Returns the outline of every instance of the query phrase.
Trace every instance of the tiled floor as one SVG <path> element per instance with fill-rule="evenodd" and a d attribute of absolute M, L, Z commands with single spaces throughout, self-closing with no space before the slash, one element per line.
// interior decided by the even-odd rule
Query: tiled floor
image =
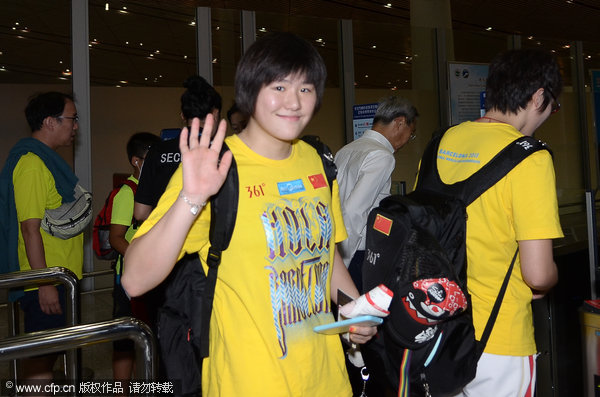
<path fill-rule="evenodd" d="M 82 375 L 85 380 L 107 380 L 112 379 L 112 342 L 106 342 L 87 346 L 82 348 Z M 112 293 L 109 289 L 100 292 L 82 293 L 81 298 L 81 321 L 84 324 L 108 320 L 112 319 Z M 8 319 L 7 306 L 3 304 L 0 309 L 0 338 L 7 337 L 9 333 L 8 328 Z M 10 362 L 0 361 L 0 379 L 12 379 Z M 62 372 L 63 360 L 59 358 L 55 367 L 55 372 Z M 22 322 L 22 313 L 19 314 Z"/>

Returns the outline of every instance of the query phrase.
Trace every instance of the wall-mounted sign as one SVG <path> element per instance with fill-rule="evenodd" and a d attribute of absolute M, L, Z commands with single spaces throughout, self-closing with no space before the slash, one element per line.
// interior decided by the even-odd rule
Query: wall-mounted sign
<path fill-rule="evenodd" d="M 485 87 L 489 66 L 486 64 L 460 63 L 448 62 L 448 69 L 449 94 L 450 98 L 450 121 L 451 125 L 457 124 L 465 121 L 474 120 L 482 116 L 485 112 Z"/>
<path fill-rule="evenodd" d="M 361 137 L 365 131 L 371 128 L 373 124 L 373 119 L 375 115 L 379 103 L 373 103 L 369 104 L 353 105 L 353 130 L 354 140 L 355 140 Z"/>

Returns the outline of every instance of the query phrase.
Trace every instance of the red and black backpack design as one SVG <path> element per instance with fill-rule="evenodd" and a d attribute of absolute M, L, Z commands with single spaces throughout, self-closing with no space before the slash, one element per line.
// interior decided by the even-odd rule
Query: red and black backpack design
<path fill-rule="evenodd" d="M 109 242 L 109 233 L 111 221 L 114 197 L 124 185 L 129 186 L 135 195 L 137 188 L 137 184 L 130 180 L 125 180 L 123 184 L 113 189 L 108 196 L 103 207 L 95 218 L 93 229 L 93 249 L 95 254 L 98 259 L 107 260 L 114 260 L 118 258 L 119 253 L 113 249 Z"/>

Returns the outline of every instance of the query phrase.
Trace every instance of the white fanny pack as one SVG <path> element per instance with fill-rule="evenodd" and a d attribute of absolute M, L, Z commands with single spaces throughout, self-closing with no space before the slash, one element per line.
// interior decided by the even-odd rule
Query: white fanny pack
<path fill-rule="evenodd" d="M 41 228 L 50 235 L 63 239 L 69 239 L 81 233 L 90 222 L 92 218 L 92 194 L 77 184 L 74 190 L 75 200 L 71 202 L 62 204 L 59 208 L 46 210 L 41 223 Z"/>

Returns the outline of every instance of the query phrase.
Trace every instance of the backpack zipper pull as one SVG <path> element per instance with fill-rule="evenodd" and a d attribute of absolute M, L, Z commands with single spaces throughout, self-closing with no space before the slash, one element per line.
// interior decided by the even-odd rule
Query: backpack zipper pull
<path fill-rule="evenodd" d="M 421 373 L 420 375 L 422 383 L 423 383 L 423 388 L 425 393 L 425 397 L 432 397 L 431 392 L 430 394 L 429 386 L 424 373 Z"/>

